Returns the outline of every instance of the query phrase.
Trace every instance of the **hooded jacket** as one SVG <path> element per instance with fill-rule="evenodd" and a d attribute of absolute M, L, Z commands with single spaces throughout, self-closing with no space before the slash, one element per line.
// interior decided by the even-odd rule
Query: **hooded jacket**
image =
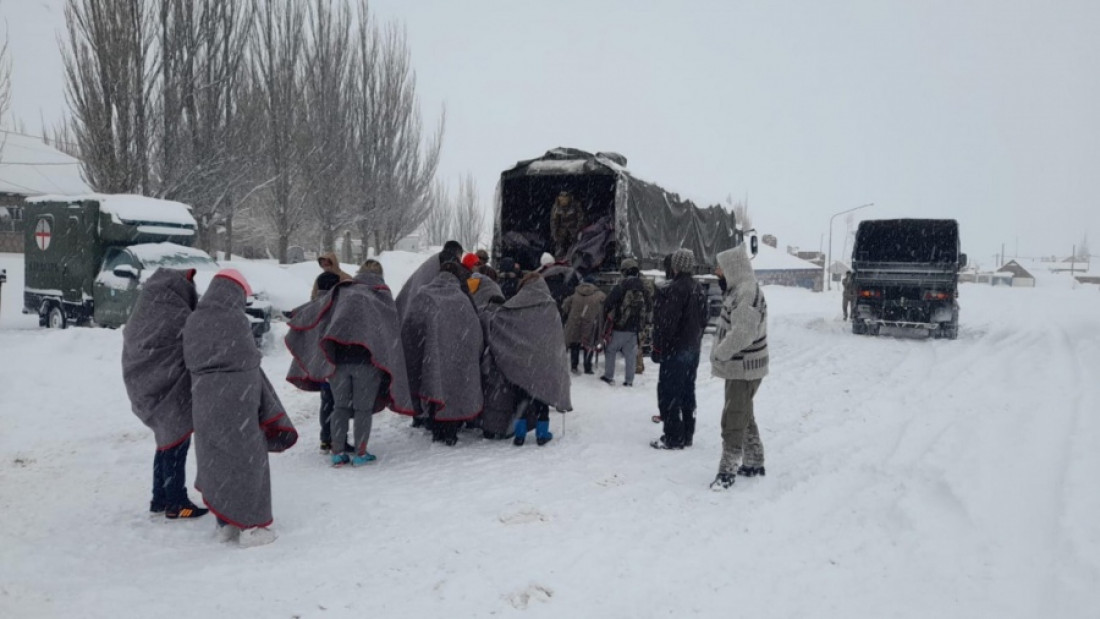
<path fill-rule="evenodd" d="M 293 358 L 286 380 L 303 390 L 316 391 L 335 373 L 338 351 L 347 346 L 360 347 L 365 353 L 365 359 L 380 370 L 385 378 L 373 412 L 379 412 L 387 407 L 396 412 L 412 415 L 413 407 L 409 393 L 405 359 L 400 337 L 400 326 L 391 292 L 379 275 L 367 272 L 358 274 L 352 281 L 339 284 L 330 295 L 294 310 L 286 338 L 286 344 Z"/>
<path fill-rule="evenodd" d="M 564 337 L 566 346 L 581 345 L 587 350 L 594 349 L 601 335 L 604 316 L 603 311 L 603 305 L 607 296 L 593 284 L 585 282 L 578 286 L 573 295 L 565 299 L 562 306 L 562 311 L 566 318 L 564 330 Z"/>
<path fill-rule="evenodd" d="M 654 349 L 663 356 L 670 356 L 680 352 L 699 351 L 703 334 L 707 323 L 707 301 L 705 293 L 699 283 L 695 281 L 690 272 L 678 272 L 670 283 L 658 291 L 655 303 L 653 341 Z"/>
<path fill-rule="evenodd" d="M 187 319 L 196 307 L 197 292 L 190 280 L 188 271 L 160 268 L 142 285 L 142 291 L 123 332 L 122 370 L 124 383 L 135 415 L 147 426 L 153 430 L 158 450 L 166 450 L 181 443 L 193 433 L 191 379 L 184 362 L 182 333 Z"/>
<path fill-rule="evenodd" d="M 325 272 L 332 273 L 338 276 L 340 282 L 348 281 L 352 280 L 352 276 L 341 269 L 339 260 L 334 252 L 328 252 L 319 256 L 318 260 L 323 259 L 327 259 L 332 266 L 324 269 Z M 310 301 L 317 300 L 323 293 L 316 278 L 315 279 L 311 293 Z"/>
<path fill-rule="evenodd" d="M 272 519 L 268 452 L 289 449 L 299 436 L 260 366 L 261 356 L 255 345 L 245 310 L 245 296 L 241 286 L 227 277 L 214 278 L 183 329 L 184 361 L 191 375 L 197 470 L 195 486 L 203 493 L 204 501 L 219 518 L 241 528 L 268 526 Z"/>
<path fill-rule="evenodd" d="M 711 353 L 712 375 L 729 380 L 747 380 L 762 379 L 768 372 L 767 325 L 767 309 L 764 295 L 755 277 L 750 260 L 742 245 L 717 254 L 717 259 L 726 284 L 721 313 L 718 321 L 716 339 Z"/>

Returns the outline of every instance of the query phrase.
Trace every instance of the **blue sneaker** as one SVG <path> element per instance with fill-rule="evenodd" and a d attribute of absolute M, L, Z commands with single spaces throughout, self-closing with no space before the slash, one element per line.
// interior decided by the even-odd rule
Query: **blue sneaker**
<path fill-rule="evenodd" d="M 351 463 L 353 467 L 363 466 L 374 462 L 377 460 L 376 456 L 369 453 L 365 453 L 362 455 L 358 455 L 351 459 Z"/>
<path fill-rule="evenodd" d="M 340 467 L 345 465 L 351 462 L 350 457 L 346 454 L 331 454 L 331 462 L 333 467 Z"/>

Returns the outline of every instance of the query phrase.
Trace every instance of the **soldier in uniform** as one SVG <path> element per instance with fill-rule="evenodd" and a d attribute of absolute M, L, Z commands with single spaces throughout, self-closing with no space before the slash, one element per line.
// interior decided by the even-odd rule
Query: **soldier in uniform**
<path fill-rule="evenodd" d="M 554 257 L 559 260 L 565 259 L 568 252 L 576 242 L 580 231 L 585 225 L 585 218 L 582 206 L 578 201 L 574 200 L 571 193 L 563 190 L 559 193 L 551 210 L 551 235 L 554 245 Z"/>

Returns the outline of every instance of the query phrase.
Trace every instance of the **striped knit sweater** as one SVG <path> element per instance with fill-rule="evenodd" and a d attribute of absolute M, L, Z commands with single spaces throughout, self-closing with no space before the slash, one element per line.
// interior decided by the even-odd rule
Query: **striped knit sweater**
<path fill-rule="evenodd" d="M 742 246 L 719 253 L 717 258 L 727 284 L 717 328 L 716 339 L 711 355 L 712 375 L 729 380 L 747 380 L 762 379 L 768 372 L 767 323 L 767 307 L 763 292 L 755 279 L 750 260 Z"/>

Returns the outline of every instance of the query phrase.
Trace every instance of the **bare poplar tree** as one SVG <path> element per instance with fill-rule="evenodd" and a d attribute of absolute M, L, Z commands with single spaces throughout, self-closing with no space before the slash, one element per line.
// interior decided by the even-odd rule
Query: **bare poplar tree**
<path fill-rule="evenodd" d="M 404 29 L 391 25 L 381 30 L 373 26 L 365 0 L 361 0 L 359 11 L 357 68 L 355 78 L 359 110 L 356 119 L 356 144 L 358 175 L 360 181 L 356 221 L 365 246 L 373 239 L 378 250 L 391 248 L 401 238 L 417 229 L 430 212 L 432 184 L 438 164 L 445 124 L 445 115 L 441 115 L 437 131 L 425 141 L 415 88 L 415 74 L 411 69 L 411 58 Z"/>
<path fill-rule="evenodd" d="M 452 230 L 453 238 L 471 251 L 478 246 L 485 223 L 485 212 L 481 207 L 478 189 L 472 174 L 468 173 L 459 180 L 458 195 L 452 211 Z"/>
<path fill-rule="evenodd" d="M 270 0 L 262 3 L 257 15 L 257 34 L 251 46 L 250 71 L 252 80 L 260 95 L 265 122 L 262 144 L 256 154 L 262 161 L 267 174 L 274 178 L 268 189 L 269 203 L 262 213 L 277 236 L 277 257 L 280 263 L 286 263 L 290 237 L 297 232 L 306 219 L 304 204 L 308 190 L 300 181 L 302 168 L 297 149 L 303 129 L 303 81 L 301 61 L 304 44 L 305 13 L 302 4 L 293 0 Z"/>
<path fill-rule="evenodd" d="M 212 250 L 216 226 L 231 210 L 235 193 L 242 190 L 248 165 L 236 142 L 242 137 L 236 122 L 237 98 L 241 89 L 246 49 L 251 32 L 253 5 L 232 0 L 195 0 L 185 3 L 174 0 L 158 0 L 160 65 L 159 107 L 160 137 L 157 153 L 158 195 L 191 203 L 199 226 L 199 244 L 205 249 Z"/>
<path fill-rule="evenodd" d="M 350 222 L 352 188 L 349 176 L 352 166 L 351 153 L 353 133 L 351 129 L 353 95 L 352 68 L 355 64 L 355 48 L 351 47 L 351 20 L 350 7 L 346 0 L 335 1 L 332 9 L 329 0 L 316 0 L 308 14 L 308 34 L 305 45 L 304 118 L 307 127 L 300 145 L 304 176 L 311 181 L 313 186 L 307 207 L 320 231 L 322 250 L 333 250 L 338 231 Z"/>
<path fill-rule="evenodd" d="M 445 185 L 437 179 L 433 184 L 430 200 L 430 210 L 423 224 L 423 228 L 429 244 L 434 245 L 442 245 L 452 238 L 453 217 L 452 213 L 453 207 L 449 193 Z"/>
<path fill-rule="evenodd" d="M 152 97 L 156 62 L 151 14 L 146 0 L 67 0 L 65 8 L 68 36 L 63 51 L 67 97 L 72 113 L 73 130 L 80 150 L 86 180 L 96 191 L 149 193 L 151 186 L 150 160 Z"/>
<path fill-rule="evenodd" d="M 9 110 L 11 101 L 11 59 L 9 54 L 8 39 L 5 24 L 5 29 L 3 41 L 0 45 L 0 123 L 4 120 Z"/>

